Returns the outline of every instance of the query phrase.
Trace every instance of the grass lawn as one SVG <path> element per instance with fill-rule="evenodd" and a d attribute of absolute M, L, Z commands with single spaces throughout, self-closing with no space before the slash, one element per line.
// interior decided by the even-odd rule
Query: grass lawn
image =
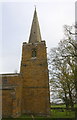
<path fill-rule="evenodd" d="M 31 119 L 34 118 L 34 120 L 40 120 L 52 118 L 52 119 L 55 118 L 75 118 L 75 112 L 73 111 L 68 110 L 70 111 L 68 111 L 64 109 L 63 111 L 59 109 L 60 110 L 51 110 L 51 116 L 48 118 L 42 117 L 30 116 L 26 116 L 24 115 L 20 117 L 22 118 L 26 118 L 29 119 L 27 118 Z M 54 107 L 57 108 L 55 107 L 65 108 L 65 105 L 56 105 L 51 107 L 54 108 Z"/>
<path fill-rule="evenodd" d="M 75 118 L 75 112 L 73 111 L 68 110 L 64 109 L 62 110 L 58 109 L 60 110 L 56 109 L 58 110 L 51 110 L 51 117 L 54 118 Z M 53 105 L 50 107 L 55 108 L 66 108 L 66 106 L 64 105 Z"/>
<path fill-rule="evenodd" d="M 50 117 L 41 117 L 30 115 L 23 115 L 19 118 L 17 119 L 20 120 L 18 119 L 31 120 L 54 120 L 55 119 L 56 120 L 57 118 L 71 118 L 69 119 L 75 118 L 75 112 L 70 110 L 68 111 L 65 109 L 61 110 L 61 109 L 54 110 L 56 109 L 52 109 L 51 112 L 51 113 Z M 53 105 L 50 107 L 55 108 L 60 108 L 58 107 L 62 108 L 65 108 L 65 105 Z M 13 120 L 11 118 L 8 120 Z M 7 119 L 3 119 L 1 120 L 5 120 Z M 37 107 L 37 109 L 38 109 L 38 108 Z M 59 120 L 60 119 L 58 119 L 58 120 Z"/>
<path fill-rule="evenodd" d="M 63 111 L 65 112 L 54 110 L 55 111 L 51 110 L 51 116 L 48 118 L 75 118 L 75 112 L 69 111 Z M 35 120 L 37 118 L 43 120 L 41 119 L 45 119 L 45 117 L 41 117 L 31 116 L 22 115 L 24 116 L 21 116 L 21 118 L 25 118 L 30 119 L 34 118 Z"/>
<path fill-rule="evenodd" d="M 62 112 L 63 111 L 55 110 L 51 110 L 51 117 L 54 118 L 75 118 L 75 112 L 71 111 L 66 111 L 66 110 Z"/>
<path fill-rule="evenodd" d="M 61 105 L 60 104 L 56 105 L 51 105 L 52 109 L 54 106 L 55 108 L 58 107 L 62 108 L 66 108 L 65 104 Z"/>
<path fill-rule="evenodd" d="M 49 117 L 45 117 L 33 116 L 27 116 L 23 115 L 25 116 L 21 116 L 21 118 L 25 118 L 25 120 L 49 120 L 50 118 Z"/>

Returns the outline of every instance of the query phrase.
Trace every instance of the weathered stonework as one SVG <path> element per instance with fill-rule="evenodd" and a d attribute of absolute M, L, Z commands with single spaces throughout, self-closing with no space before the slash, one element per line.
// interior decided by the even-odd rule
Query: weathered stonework
<path fill-rule="evenodd" d="M 22 48 L 22 58 L 21 62 L 20 73 L 18 74 L 3 74 L 2 77 L 2 117 L 7 117 L 5 118 L 11 117 L 15 118 L 18 117 L 23 114 L 41 115 L 44 116 L 50 115 L 50 101 L 49 84 L 48 67 L 47 63 L 47 59 L 46 46 L 45 41 L 42 41 L 41 38 L 40 30 L 38 21 L 36 9 L 35 10 L 32 24 L 31 31 L 29 39 L 29 43 L 24 42 Z"/>
<path fill-rule="evenodd" d="M 18 74 L 9 74 L 5 75 L 2 75 L 2 117 L 6 117 L 4 118 L 11 117 L 17 117 L 21 115 L 21 97 L 22 85 L 21 76 Z"/>
<path fill-rule="evenodd" d="M 35 44 L 33 43 L 23 44 L 22 59 L 21 69 L 21 73 L 23 77 L 22 90 L 22 112 L 28 114 L 26 113 L 31 114 L 44 115 L 48 115 L 50 110 L 49 109 L 49 80 L 48 73 L 47 58 L 45 41 L 42 41 L 42 42 Z M 33 49 L 35 48 L 37 53 L 36 57 L 32 57 L 32 49 Z"/>

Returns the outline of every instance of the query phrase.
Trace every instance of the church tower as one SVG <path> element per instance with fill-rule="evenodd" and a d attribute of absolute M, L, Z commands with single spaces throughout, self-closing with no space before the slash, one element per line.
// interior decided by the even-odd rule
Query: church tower
<path fill-rule="evenodd" d="M 49 82 L 48 69 L 47 60 L 46 45 L 45 41 L 42 41 L 40 30 L 37 14 L 36 9 L 35 7 L 34 15 L 31 28 L 30 34 L 29 41 L 28 43 L 24 42 L 23 44 L 22 51 L 22 55 L 21 68 L 20 72 L 22 77 L 22 105 L 21 103 L 22 109 L 22 114 L 29 114 L 38 115 L 42 115 L 46 116 L 50 114 L 50 103 Z"/>

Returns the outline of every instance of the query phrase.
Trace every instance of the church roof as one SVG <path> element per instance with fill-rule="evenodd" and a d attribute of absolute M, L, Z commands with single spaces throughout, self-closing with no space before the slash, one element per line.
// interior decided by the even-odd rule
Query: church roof
<path fill-rule="evenodd" d="M 5 77 L 13 76 L 17 76 L 21 74 L 18 73 L 11 73 L 7 74 L 0 74 L 0 78 Z"/>
<path fill-rule="evenodd" d="M 31 28 L 29 40 L 29 43 L 34 43 L 41 42 L 41 36 L 39 24 L 37 14 L 36 9 L 35 7 L 34 15 Z"/>

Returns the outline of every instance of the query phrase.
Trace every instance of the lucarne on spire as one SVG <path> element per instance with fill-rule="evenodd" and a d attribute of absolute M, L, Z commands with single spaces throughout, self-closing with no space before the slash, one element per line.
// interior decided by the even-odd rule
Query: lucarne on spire
<path fill-rule="evenodd" d="M 31 28 L 29 40 L 29 43 L 34 43 L 41 42 L 41 36 L 39 24 L 36 10 L 36 6 L 35 8 L 34 15 Z"/>

